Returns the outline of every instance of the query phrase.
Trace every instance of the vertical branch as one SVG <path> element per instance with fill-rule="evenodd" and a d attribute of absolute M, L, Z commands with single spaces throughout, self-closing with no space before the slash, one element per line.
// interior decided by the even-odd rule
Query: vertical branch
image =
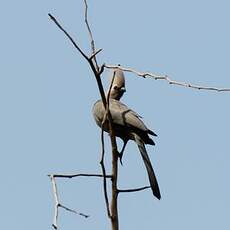
<path fill-rule="evenodd" d="M 105 112 L 102 123 L 102 130 L 101 134 L 102 146 L 102 156 L 101 163 L 103 174 L 103 175 L 106 174 L 103 162 L 104 160 L 104 144 L 103 129 L 103 125 L 104 127 L 106 121 L 108 122 L 109 120 L 109 126 L 110 136 L 112 148 L 112 195 L 110 207 L 109 209 L 106 183 L 106 179 L 105 177 L 103 182 L 104 188 L 104 192 L 106 203 L 107 211 L 108 215 L 111 220 L 111 222 L 112 230 L 118 230 L 119 228 L 118 216 L 117 201 L 118 191 L 117 187 L 118 163 L 118 154 L 116 140 L 113 129 L 112 124 L 112 118 L 109 109 L 109 100 L 112 87 L 115 76 L 115 71 L 114 71 L 111 83 L 110 84 L 109 91 L 107 95 L 106 102 L 106 107 Z"/>
<path fill-rule="evenodd" d="M 61 208 L 65 210 L 73 213 L 83 217 L 87 218 L 90 216 L 80 212 L 75 211 L 77 210 L 71 209 L 61 204 L 59 198 L 57 186 L 56 182 L 55 177 L 67 177 L 69 178 L 73 176 L 99 176 L 96 174 L 87 174 L 69 175 L 65 176 L 65 175 L 58 176 L 58 175 L 51 174 L 49 176 L 51 180 L 53 193 L 54 199 L 54 215 L 52 227 L 56 230 L 58 229 L 58 224 L 59 208 Z"/>
<path fill-rule="evenodd" d="M 54 204 L 55 202 L 54 208 L 55 206 L 54 211 L 54 216 L 53 223 L 52 225 L 54 229 L 58 229 L 57 221 L 58 219 L 58 215 L 59 201 L 57 189 L 56 183 L 55 179 L 53 175 L 50 175 L 51 183 L 52 183 L 52 187 L 54 198 Z"/>
<path fill-rule="evenodd" d="M 110 140 L 111 138 L 112 152 L 112 190 L 111 209 L 111 218 L 112 230 L 118 230 L 119 228 L 118 210 L 117 201 L 118 193 L 117 189 L 118 171 L 118 154 L 116 140 L 113 129 L 112 131 L 111 129 Z"/>
<path fill-rule="evenodd" d="M 88 22 L 88 5 L 86 0 L 84 0 L 85 8 L 85 21 L 87 29 L 89 34 L 91 46 L 91 50 L 93 58 L 94 63 L 97 70 L 98 71 L 99 69 L 96 58 L 96 55 L 93 55 L 96 53 L 95 44 L 93 37 L 93 36 L 90 26 Z"/>
<path fill-rule="evenodd" d="M 106 107 L 102 123 L 101 131 L 101 135 L 102 151 L 101 159 L 100 163 L 102 168 L 102 172 L 104 177 L 103 180 L 104 193 L 106 205 L 108 217 L 111 218 L 111 214 L 110 211 L 108 198 L 107 191 L 107 183 L 105 175 L 106 175 L 106 172 L 104 164 L 104 157 L 105 153 L 104 144 L 104 127 L 106 124 L 107 119 L 108 121 L 109 105 L 109 100 L 112 87 L 115 76 L 115 72 L 114 72 L 112 80 L 110 84 L 109 91 L 107 95 L 106 102 Z"/>
<path fill-rule="evenodd" d="M 107 214 L 109 218 L 111 217 L 109 205 L 109 203 L 107 189 L 106 172 L 106 170 L 104 164 L 104 157 L 105 153 L 104 144 L 104 133 L 103 128 L 105 120 L 105 115 L 102 123 L 101 134 L 102 151 L 100 163 L 101 165 L 103 177 L 103 186 L 105 202 L 106 204 Z"/>
<path fill-rule="evenodd" d="M 118 230 L 119 228 L 118 210 L 117 206 L 118 188 L 117 190 L 118 171 L 118 153 L 117 148 L 116 139 L 114 131 L 112 124 L 112 118 L 109 109 L 109 102 L 110 94 L 113 83 L 115 77 L 116 71 L 114 71 L 112 80 L 110 86 L 109 91 L 107 97 L 106 118 L 108 116 L 110 116 L 110 123 L 109 121 L 110 129 L 110 135 L 112 150 L 112 189 L 111 208 L 111 220 L 112 230 Z"/>
<path fill-rule="evenodd" d="M 85 20 L 90 37 L 91 41 L 91 48 L 93 53 L 92 53 L 91 57 L 89 57 L 83 52 L 70 35 L 60 24 L 50 13 L 49 15 L 50 17 L 60 30 L 62 30 L 67 37 L 78 51 L 84 58 L 88 63 L 94 74 L 98 87 L 101 97 L 105 109 L 106 111 L 107 104 L 105 95 L 104 90 L 101 79 L 101 75 L 103 71 L 104 67 L 103 64 L 100 69 L 96 61 L 96 54 L 100 52 L 102 50 L 95 51 L 95 47 L 93 38 L 92 34 L 87 18 L 87 8 L 88 10 L 87 2 L 88 1 L 84 0 L 85 6 Z M 111 209 L 111 213 L 110 217 L 112 226 L 112 230 L 119 230 L 118 221 L 117 198 L 118 191 L 117 190 L 117 179 L 118 172 L 117 174 L 118 166 L 118 154 L 116 141 L 115 134 L 113 129 L 112 118 L 110 113 L 108 109 L 108 121 L 109 131 L 112 148 L 112 188 Z M 105 172 L 104 170 L 103 175 L 104 180 L 105 180 Z M 104 181 L 104 189 L 105 187 L 106 189 L 106 185 Z M 104 154 L 103 152 L 103 156 L 104 158 Z"/>

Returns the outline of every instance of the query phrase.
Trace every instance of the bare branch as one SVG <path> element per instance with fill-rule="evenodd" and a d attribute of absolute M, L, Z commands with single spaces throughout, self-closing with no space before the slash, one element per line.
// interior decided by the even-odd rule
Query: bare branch
<path fill-rule="evenodd" d="M 101 133 L 101 137 L 102 149 L 101 160 L 100 162 L 102 170 L 103 178 L 103 184 L 104 196 L 106 205 L 107 213 L 107 214 L 110 219 L 111 215 L 109 205 L 108 195 L 107 191 L 106 174 L 106 170 L 104 164 L 104 157 L 105 153 L 104 144 L 104 133 L 103 129 L 104 121 L 102 124 Z"/>
<path fill-rule="evenodd" d="M 66 210 L 67 211 L 71 212 L 78 215 L 82 216 L 86 218 L 90 217 L 90 216 L 80 212 L 78 212 L 74 210 L 62 205 L 63 204 L 59 204 L 59 208 L 60 207 Z"/>
<path fill-rule="evenodd" d="M 91 60 L 92 59 L 100 52 L 103 50 L 101 49 L 99 49 L 96 51 L 91 55 L 89 59 Z"/>
<path fill-rule="evenodd" d="M 72 209 L 70 209 L 65 206 L 61 204 L 59 199 L 57 186 L 55 178 L 55 176 L 51 174 L 50 176 L 49 174 L 49 176 L 51 180 L 53 193 L 54 199 L 54 204 L 55 202 L 54 209 L 54 216 L 53 223 L 52 225 L 55 230 L 59 229 L 58 228 L 58 223 L 57 225 L 58 220 L 59 208 L 62 208 L 68 211 L 72 212 L 76 214 L 84 217 L 87 218 L 90 216 L 76 211 Z"/>
<path fill-rule="evenodd" d="M 98 86 L 100 93 L 104 106 L 106 106 L 106 98 L 105 98 L 103 86 L 101 81 L 100 76 L 102 72 L 103 69 L 101 67 L 101 71 L 100 69 L 95 62 L 95 65 L 90 58 L 84 53 L 74 40 L 69 34 L 60 24 L 55 17 L 50 14 L 48 14 L 50 18 L 51 18 L 61 31 L 65 32 L 64 33 L 68 38 L 74 46 L 87 61 L 89 64 L 95 76 Z M 95 52 L 94 51 L 92 55 L 94 55 Z"/>
<path fill-rule="evenodd" d="M 114 71 L 112 80 L 110 85 L 108 94 L 107 95 L 107 102 L 106 113 L 108 117 L 109 123 L 109 130 L 110 138 L 112 149 L 112 189 L 111 208 L 111 220 L 112 230 L 118 230 L 119 228 L 119 223 L 117 199 L 118 195 L 117 191 L 118 171 L 118 155 L 116 139 L 112 121 L 112 117 L 109 108 L 109 102 L 110 94 L 115 76 L 115 71 Z"/>
<path fill-rule="evenodd" d="M 95 47 L 95 43 L 93 37 L 93 36 L 88 20 L 88 5 L 86 0 L 84 0 L 85 8 L 85 21 L 87 29 L 89 34 L 91 46 L 91 49 L 92 55 L 96 52 Z M 98 63 L 97 65 L 96 55 L 94 55 L 92 59 L 93 59 L 97 70 L 99 70 Z"/>
<path fill-rule="evenodd" d="M 149 187 L 151 186 L 146 186 L 142 187 L 133 189 L 118 189 L 117 192 L 120 193 L 125 193 L 136 192 L 141 191 L 147 189 L 151 188 Z"/>
<path fill-rule="evenodd" d="M 104 66 L 99 67 L 97 64 L 96 58 L 96 54 L 100 52 L 101 51 L 96 51 L 92 34 L 88 21 L 87 16 L 88 9 L 87 2 L 88 1 L 84 0 L 85 6 L 85 20 L 90 37 L 91 41 L 91 46 L 92 52 L 91 57 L 88 57 L 80 48 L 69 34 L 51 14 L 49 14 L 49 16 L 54 22 L 58 27 L 68 38 L 74 46 L 87 61 L 89 64 L 94 74 L 99 90 L 104 107 L 106 109 L 107 104 L 105 95 L 103 87 L 101 80 L 101 75 L 104 69 Z M 118 160 L 117 147 L 115 135 L 113 128 L 111 115 L 108 111 L 108 124 L 110 137 L 112 148 L 112 187 L 111 210 L 111 216 L 109 212 L 109 214 L 110 220 L 111 218 L 112 229 L 114 230 L 118 230 L 118 221 L 117 198 L 117 189 L 118 167 L 117 162 Z M 108 199 L 107 195 L 106 184 L 106 173 L 105 168 L 102 163 L 103 178 L 103 182 L 105 194 L 105 198 Z M 107 200 L 107 205 L 109 211 L 109 205 Z M 103 132 L 102 135 L 103 137 Z"/>
<path fill-rule="evenodd" d="M 109 90 L 106 101 L 107 101 L 106 106 L 106 108 L 102 123 L 101 131 L 101 135 L 102 151 L 100 164 L 101 164 L 103 175 L 106 175 L 106 172 L 104 164 L 104 157 L 105 153 L 104 144 L 104 126 L 106 121 L 108 117 L 109 109 L 109 99 L 112 86 L 115 76 L 115 72 L 114 72 L 112 80 L 110 85 Z M 109 216 L 111 219 L 111 215 L 109 205 L 107 190 L 106 178 L 104 176 L 103 184 L 105 200 L 106 204 L 108 218 Z"/>
<path fill-rule="evenodd" d="M 54 217 L 52 227 L 53 225 L 54 229 L 58 229 L 57 221 L 58 219 L 58 213 L 59 201 L 57 189 L 55 178 L 51 175 L 50 176 L 50 177 L 52 185 L 53 192 L 54 198 L 54 204 L 55 202 L 54 209 Z"/>
<path fill-rule="evenodd" d="M 115 77 L 116 72 L 114 70 L 113 75 L 110 85 L 109 90 L 107 96 L 107 103 L 105 117 L 107 119 L 109 112 L 110 114 L 109 107 L 109 103 L 110 101 L 109 100 L 112 87 Z"/>
<path fill-rule="evenodd" d="M 52 174 L 53 177 L 56 178 L 66 178 L 81 177 L 100 177 L 100 178 L 105 176 L 106 178 L 110 178 L 111 180 L 112 176 L 113 175 L 109 175 L 95 174 L 87 174 L 81 173 L 79 174 Z M 51 175 L 49 175 L 47 176 L 51 177 Z"/>
<path fill-rule="evenodd" d="M 123 67 L 119 65 L 108 65 L 104 64 L 104 67 L 110 69 L 116 69 L 116 68 L 124 71 L 133 73 L 143 78 L 150 77 L 156 80 L 164 80 L 168 82 L 170 84 L 179 86 L 186 87 L 199 90 L 205 90 L 221 92 L 229 92 L 230 90 L 230 88 L 221 88 L 205 86 L 197 85 L 184 82 L 175 81 L 168 76 L 166 75 L 161 75 L 153 73 L 147 72 L 140 72 L 131 68 L 125 67 Z"/>
<path fill-rule="evenodd" d="M 92 33 L 90 26 L 88 22 L 88 5 L 86 0 L 84 0 L 85 8 L 85 21 L 87 28 L 90 38 L 91 46 L 92 53 L 95 53 L 95 45 Z"/>
<path fill-rule="evenodd" d="M 69 34 L 60 24 L 54 16 L 53 17 L 50 13 L 48 14 L 52 21 L 57 25 L 60 30 L 64 32 L 64 33 L 69 39 L 74 46 L 87 61 L 88 61 L 89 58 L 87 56 L 81 49 L 74 40 Z"/>

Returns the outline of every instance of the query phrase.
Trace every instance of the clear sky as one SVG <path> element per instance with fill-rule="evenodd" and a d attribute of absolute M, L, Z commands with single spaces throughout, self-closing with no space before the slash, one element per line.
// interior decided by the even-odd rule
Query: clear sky
<path fill-rule="evenodd" d="M 83 4 L 81 0 L 59 1 L 32 1 L 26 0 L 16 1 L 8 0 L 1 3 L 0 12 L 1 40 L 0 45 L 0 118 L 0 151 L 1 155 L 0 168 L 1 181 L 0 198 L 1 229 L 51 229 L 53 214 L 53 200 L 50 181 L 46 174 L 53 173 L 100 173 L 100 132 L 94 122 L 91 112 L 92 105 L 100 97 L 95 81 L 87 64 L 66 38 L 49 19 L 47 14 L 51 13 L 58 18 L 85 51 L 89 53 L 89 41 L 83 18 Z M 148 146 L 148 151 L 155 169 L 162 194 L 162 201 L 157 201 L 149 190 L 133 194 L 121 194 L 119 198 L 120 229 L 156 229 L 161 230 L 172 229 L 181 230 L 206 229 L 213 230 L 220 229 L 225 230 L 230 229 L 230 185 L 229 180 L 230 170 L 229 123 L 230 113 L 229 104 L 230 94 L 196 90 L 170 85 L 165 82 L 139 78 L 132 74 L 126 73 L 127 92 L 122 101 L 143 116 L 145 123 L 158 134 L 155 147 Z M 139 70 L 167 74 L 173 79 L 207 86 L 230 87 L 230 77 L 229 58 L 230 50 L 229 13 L 230 3 L 226 0 L 213 1 L 203 0 L 184 1 L 180 0 L 142 1 L 121 0 L 113 1 L 89 1 L 89 14 L 97 48 L 104 49 L 98 56 L 100 63 L 119 64 Z M 110 229 L 110 224 L 106 216 L 101 179 L 82 178 L 69 180 L 60 180 L 58 184 L 61 200 L 64 205 L 90 215 L 89 220 L 61 210 L 59 222 L 62 229 Z M 133 142 L 129 142 L 124 158 L 124 166 L 120 167 L 119 185 L 122 189 L 147 185 L 148 181 L 145 170 L 136 146 Z M 110 142 L 106 141 L 107 162 L 110 162 Z M 106 85 L 108 80 L 106 71 L 103 79 Z"/>

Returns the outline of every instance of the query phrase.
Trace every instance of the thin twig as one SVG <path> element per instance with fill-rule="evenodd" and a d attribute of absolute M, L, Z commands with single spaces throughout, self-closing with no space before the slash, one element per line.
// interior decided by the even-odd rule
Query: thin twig
<path fill-rule="evenodd" d="M 95 43 L 93 37 L 93 36 L 88 20 L 88 5 L 86 0 L 84 0 L 85 8 L 85 20 L 86 26 L 89 34 L 91 47 L 92 56 L 95 52 L 96 54 Z M 93 58 L 97 71 L 99 70 L 98 63 L 97 65 L 96 55 L 94 55 Z"/>
<path fill-rule="evenodd" d="M 142 187 L 133 189 L 118 189 L 117 192 L 120 193 L 125 193 L 136 192 L 141 191 L 147 189 L 151 188 L 149 187 L 151 186 L 146 186 Z"/>
<path fill-rule="evenodd" d="M 104 64 L 104 67 L 110 69 L 119 69 L 127 72 L 131 72 L 143 78 L 150 77 L 156 80 L 164 80 L 168 82 L 169 84 L 174 85 L 191 88 L 194 89 L 201 90 L 205 90 L 221 92 L 229 92 L 230 90 L 230 88 L 221 88 L 205 86 L 197 85 L 184 82 L 175 81 L 168 76 L 166 75 L 161 75 L 153 73 L 147 72 L 141 72 L 127 67 L 123 67 L 119 65 L 108 65 Z"/>
<path fill-rule="evenodd" d="M 95 65 L 92 61 L 80 48 L 75 41 L 69 34 L 60 24 L 55 17 L 50 14 L 48 14 L 50 18 L 51 18 L 61 31 L 65 32 L 64 33 L 74 46 L 86 60 L 89 64 L 94 74 L 99 90 L 102 100 L 104 107 L 106 107 L 106 100 L 103 87 L 100 76 L 102 72 L 104 67 L 100 69 L 100 68 L 95 67 Z M 110 117 L 109 115 L 109 119 L 110 121 Z"/>
<path fill-rule="evenodd" d="M 72 209 L 68 208 L 65 206 L 61 204 L 59 199 L 57 186 L 55 178 L 56 177 L 53 174 L 49 175 L 49 176 L 51 180 L 53 193 L 54 199 L 54 215 L 52 227 L 56 230 L 58 229 L 58 222 L 57 224 L 58 220 L 59 208 L 62 208 L 68 211 L 72 212 L 76 214 L 84 217 L 87 218 L 90 216 L 85 214 L 84 214 L 80 212 L 78 212 Z"/>
<path fill-rule="evenodd" d="M 111 208 L 111 220 L 112 230 L 118 230 L 119 228 L 119 221 L 118 214 L 117 199 L 118 195 L 117 190 L 118 170 L 118 155 L 116 139 L 112 121 L 112 117 L 109 108 L 109 100 L 112 87 L 116 72 L 117 71 L 114 71 L 112 80 L 110 85 L 108 94 L 107 95 L 106 115 L 108 117 L 109 123 L 109 130 L 110 138 L 112 149 L 112 189 Z"/>
<path fill-rule="evenodd" d="M 90 217 L 90 216 L 80 212 L 78 212 L 65 206 L 61 204 L 59 204 L 59 208 L 60 207 L 66 210 L 67 211 L 71 212 L 78 215 L 82 216 L 86 218 Z"/>
<path fill-rule="evenodd" d="M 93 53 L 89 58 L 89 59 L 93 59 L 98 53 L 102 51 L 102 49 L 99 49 Z"/>
<path fill-rule="evenodd" d="M 100 164 L 101 164 L 102 171 L 103 177 L 103 187 L 104 195 L 106 206 L 107 214 L 110 219 L 111 215 L 109 205 L 108 195 L 107 190 L 106 175 L 106 171 L 104 163 L 104 157 L 105 153 L 104 144 L 104 134 L 103 127 L 104 123 L 102 123 L 101 134 L 102 151 Z"/>
<path fill-rule="evenodd" d="M 89 174 L 81 173 L 79 174 L 52 174 L 53 177 L 56 178 L 67 178 L 82 177 L 98 177 L 100 178 L 105 176 L 106 178 L 110 178 L 111 180 L 112 176 L 113 175 L 109 175 L 95 174 Z M 50 176 L 51 176 L 51 175 L 47 175 Z"/>
<path fill-rule="evenodd" d="M 106 108 L 103 119 L 101 129 L 101 135 L 102 151 L 100 165 L 101 163 L 102 171 L 103 175 L 106 175 L 106 172 L 104 164 L 104 157 L 105 153 L 104 142 L 104 129 L 105 123 L 107 119 L 109 111 L 109 102 L 110 94 L 112 87 L 113 82 L 115 77 L 115 70 L 114 73 L 110 86 L 106 102 L 107 100 Z M 104 177 L 103 183 L 104 193 L 105 201 L 107 210 L 107 214 L 109 218 L 111 218 L 111 214 L 110 211 L 108 198 L 107 187 L 106 178 Z"/>
<path fill-rule="evenodd" d="M 81 49 L 70 35 L 60 24 L 54 16 L 53 17 L 50 13 L 48 14 L 52 21 L 57 25 L 60 30 L 64 32 L 64 33 L 69 39 L 74 46 L 87 61 L 88 59 L 87 55 L 81 50 Z"/>

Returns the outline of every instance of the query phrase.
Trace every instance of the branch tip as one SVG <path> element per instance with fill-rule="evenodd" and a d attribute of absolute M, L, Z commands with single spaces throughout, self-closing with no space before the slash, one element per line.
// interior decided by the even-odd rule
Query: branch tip
<path fill-rule="evenodd" d="M 117 192 L 120 193 L 125 193 L 136 192 L 151 188 L 150 186 L 145 186 L 143 187 L 131 189 L 118 189 Z"/>
<path fill-rule="evenodd" d="M 53 223 L 52 226 L 55 230 L 57 230 L 57 225 L 56 227 Z"/>

